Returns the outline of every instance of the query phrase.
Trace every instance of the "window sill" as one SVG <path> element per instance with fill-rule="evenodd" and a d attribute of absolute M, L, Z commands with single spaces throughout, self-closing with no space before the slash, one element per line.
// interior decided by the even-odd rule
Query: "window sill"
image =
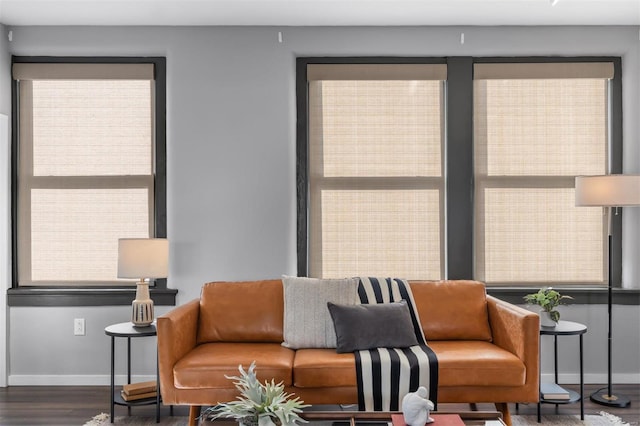
<path fill-rule="evenodd" d="M 135 298 L 136 287 L 112 288 L 42 287 L 24 287 L 7 289 L 7 300 L 9 306 L 109 306 L 130 305 Z M 167 288 L 150 288 L 150 296 L 156 306 L 175 306 L 175 300 L 178 290 Z"/>
<path fill-rule="evenodd" d="M 606 287 L 598 288 L 571 288 L 553 287 L 564 295 L 572 296 L 573 300 L 568 301 L 568 304 L 608 304 L 608 292 Z M 515 304 L 524 305 L 524 296 L 538 291 L 540 287 L 491 287 L 487 286 L 487 293 L 499 299 Z M 614 288 L 612 294 L 613 304 L 622 305 L 640 305 L 640 289 L 630 289 Z"/>
<path fill-rule="evenodd" d="M 109 306 L 130 305 L 135 296 L 135 287 L 119 288 L 74 288 L 29 287 L 25 288 L 12 288 L 7 291 L 8 306 Z M 572 297 L 571 304 L 607 304 L 607 288 L 568 288 L 554 287 L 563 293 Z M 505 301 L 519 305 L 524 305 L 524 296 L 537 291 L 540 287 L 487 287 L 488 294 Z M 640 289 L 627 289 L 613 288 L 613 303 L 620 305 L 640 305 Z M 175 306 L 175 300 L 178 289 L 170 289 L 150 288 L 150 294 L 156 306 Z"/>

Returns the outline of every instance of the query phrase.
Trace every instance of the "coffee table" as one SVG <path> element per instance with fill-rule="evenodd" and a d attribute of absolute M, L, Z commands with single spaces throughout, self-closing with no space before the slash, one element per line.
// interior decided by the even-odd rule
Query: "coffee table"
<path fill-rule="evenodd" d="M 314 425 L 320 424 L 324 422 L 331 424 L 335 422 L 345 422 L 351 426 L 380 424 L 385 426 L 390 423 L 392 414 L 402 414 L 398 412 L 343 411 L 342 411 L 303 411 L 300 416 Z M 433 411 L 432 414 L 459 414 L 465 425 L 472 426 L 505 426 L 500 412 L 496 411 Z"/>
<path fill-rule="evenodd" d="M 308 421 L 305 425 L 312 426 L 391 426 L 391 418 L 392 414 L 402 414 L 401 412 L 363 411 L 341 410 L 334 410 L 333 406 L 321 406 L 309 407 L 300 413 L 301 418 Z M 441 411 L 432 411 L 429 415 L 448 414 L 455 414 L 459 415 L 466 426 L 506 426 L 499 411 L 471 411 L 449 410 L 443 410 Z M 218 426 L 237 425 L 238 423 L 229 419 L 216 419 Z M 197 425 L 208 425 L 213 423 L 206 421 L 200 421 Z"/>

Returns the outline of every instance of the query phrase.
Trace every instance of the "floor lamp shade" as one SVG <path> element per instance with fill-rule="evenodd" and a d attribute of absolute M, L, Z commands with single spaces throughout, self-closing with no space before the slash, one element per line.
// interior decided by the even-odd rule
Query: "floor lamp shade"
<path fill-rule="evenodd" d="M 135 299 L 132 304 L 132 323 L 136 326 L 149 326 L 154 320 L 153 303 L 149 296 L 149 286 L 145 279 L 164 278 L 168 276 L 168 261 L 169 247 L 167 239 L 118 239 L 118 278 L 134 278 L 138 279 Z"/>
<path fill-rule="evenodd" d="M 575 202 L 576 206 L 591 206 L 614 207 L 635 206 L 640 205 L 640 175 L 604 175 L 600 176 L 577 176 L 575 182 Z"/>
<path fill-rule="evenodd" d="M 575 179 L 575 206 L 593 206 L 611 208 L 615 207 L 636 206 L 640 205 L 640 175 L 603 175 L 599 176 L 580 176 Z M 590 396 L 591 401 L 606 406 L 623 408 L 630 406 L 630 399 L 624 395 L 614 394 L 612 387 L 612 271 L 611 265 L 612 257 L 611 213 L 609 210 L 608 255 L 608 381 L 606 391 L 598 390 Z"/>

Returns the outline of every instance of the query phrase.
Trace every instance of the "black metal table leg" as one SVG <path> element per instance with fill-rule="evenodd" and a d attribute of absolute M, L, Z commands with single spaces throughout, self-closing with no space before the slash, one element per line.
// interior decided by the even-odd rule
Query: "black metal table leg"
<path fill-rule="evenodd" d="M 127 383 L 131 385 L 131 337 L 127 337 Z M 128 416 L 131 416 L 131 406 L 127 406 L 128 414 Z"/>
<path fill-rule="evenodd" d="M 110 390 L 110 422 L 114 424 L 114 408 L 115 404 L 114 400 L 115 396 L 115 378 L 114 380 L 115 372 L 115 337 L 111 335 L 111 367 Z"/>
<path fill-rule="evenodd" d="M 159 386 L 159 364 L 156 362 L 156 377 L 157 393 L 156 397 L 147 398 L 140 400 L 127 401 L 120 393 L 116 393 L 115 380 L 115 358 L 116 354 L 115 343 L 116 338 L 127 338 L 127 347 L 126 351 L 127 357 L 127 384 L 132 384 L 132 346 L 131 339 L 140 337 L 157 336 L 157 330 L 155 324 L 145 327 L 136 327 L 130 322 L 110 325 L 105 328 L 105 333 L 111 337 L 111 381 L 110 385 L 111 393 L 110 405 L 111 423 L 114 423 L 115 409 L 115 405 L 120 405 L 127 406 L 128 416 L 132 415 L 131 407 L 135 406 L 156 404 L 156 422 L 160 424 L 160 406 L 161 396 Z M 158 359 L 157 351 L 156 358 Z"/>
<path fill-rule="evenodd" d="M 540 331 L 540 335 L 550 335 L 554 336 L 554 380 L 557 385 L 559 379 L 558 364 L 558 337 L 561 336 L 579 335 L 580 351 L 580 393 L 570 390 L 565 390 L 568 394 L 568 399 L 545 399 L 541 392 L 538 404 L 538 422 L 541 422 L 541 414 L 540 412 L 542 403 L 554 404 L 556 408 L 556 415 L 559 411 L 559 405 L 578 402 L 580 399 L 581 420 L 584 420 L 584 375 L 583 352 L 583 336 L 587 331 L 587 327 L 583 324 L 562 320 L 557 323 L 555 327 L 541 327 Z M 540 343 L 540 348 L 543 346 Z"/>
<path fill-rule="evenodd" d="M 558 384 L 558 336 L 554 334 L 554 382 Z M 558 414 L 559 410 L 559 405 L 555 403 L 555 413 Z"/>
<path fill-rule="evenodd" d="M 584 420 L 584 387 L 583 356 L 583 334 L 579 334 L 580 354 L 580 404 L 581 416 L 581 420 Z"/>

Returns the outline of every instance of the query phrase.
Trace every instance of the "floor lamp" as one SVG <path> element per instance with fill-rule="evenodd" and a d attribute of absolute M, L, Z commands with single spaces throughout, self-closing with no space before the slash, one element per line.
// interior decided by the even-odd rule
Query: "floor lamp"
<path fill-rule="evenodd" d="M 626 396 L 614 394 L 612 388 L 612 260 L 612 222 L 611 211 L 612 207 L 640 206 L 640 175 L 603 175 L 599 176 L 581 176 L 575 178 L 575 206 L 596 206 L 608 208 L 608 315 L 608 386 L 605 394 L 600 390 L 591 394 L 590 399 L 595 403 L 606 406 L 623 408 L 630 405 L 630 399 Z"/>

